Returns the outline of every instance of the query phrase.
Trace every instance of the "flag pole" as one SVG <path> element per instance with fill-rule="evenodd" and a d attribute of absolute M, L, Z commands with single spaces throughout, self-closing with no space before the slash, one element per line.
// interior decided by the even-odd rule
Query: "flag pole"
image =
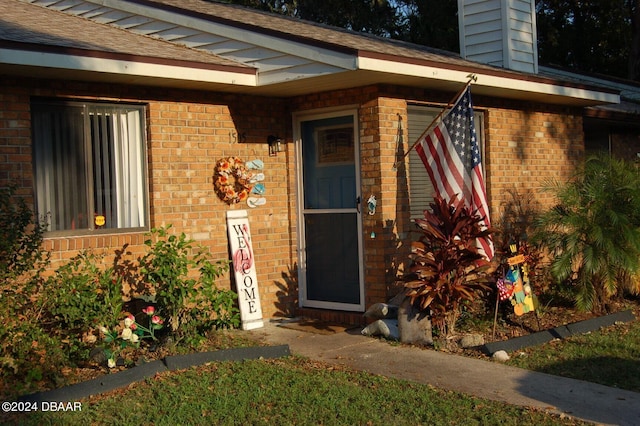
<path fill-rule="evenodd" d="M 466 77 L 469 79 L 464 86 L 440 112 L 433 120 L 430 124 L 422 133 L 408 150 L 404 153 L 402 157 L 393 164 L 393 169 L 396 169 L 399 163 L 403 161 L 409 154 L 418 144 L 427 133 L 431 130 L 435 123 L 437 123 L 446 111 L 453 106 L 458 99 L 463 93 L 471 84 L 473 82 L 477 81 L 477 76 L 474 74 L 470 74 Z"/>

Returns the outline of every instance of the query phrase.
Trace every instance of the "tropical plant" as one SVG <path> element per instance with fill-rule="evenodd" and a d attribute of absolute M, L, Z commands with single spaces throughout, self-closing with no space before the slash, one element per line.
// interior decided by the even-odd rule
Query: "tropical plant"
<path fill-rule="evenodd" d="M 534 240 L 548 249 L 552 257 L 549 271 L 558 282 L 570 282 L 577 308 L 598 313 L 606 312 L 608 300 L 619 291 L 621 283 L 629 283 L 628 290 L 638 294 L 640 287 L 637 280 L 619 281 L 620 276 L 634 277 L 640 269 L 640 176 L 634 164 L 609 157 L 607 153 L 590 156 L 574 177 L 564 184 L 554 183 L 547 188 L 555 194 L 559 203 L 538 217 Z"/>
<path fill-rule="evenodd" d="M 491 231 L 481 227 L 482 218 L 465 206 L 462 200 L 454 199 L 448 202 L 437 195 L 430 205 L 431 209 L 424 212 L 425 219 L 416 219 L 416 224 L 422 234 L 418 241 L 412 244 L 412 263 L 407 274 L 404 278 L 404 286 L 408 289 L 407 294 L 412 304 L 421 310 L 430 312 L 432 324 L 440 330 L 445 337 L 454 333 L 461 306 L 466 302 L 475 300 L 479 291 L 490 289 L 488 283 L 492 281 L 490 273 L 491 265 L 483 261 L 483 256 L 477 248 L 477 239 L 489 237 Z"/>

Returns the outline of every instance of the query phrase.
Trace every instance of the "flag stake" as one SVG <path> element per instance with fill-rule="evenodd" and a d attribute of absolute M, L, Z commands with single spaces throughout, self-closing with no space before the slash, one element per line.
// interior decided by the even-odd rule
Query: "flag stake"
<path fill-rule="evenodd" d="M 477 81 L 477 76 L 474 74 L 470 74 L 466 77 L 469 79 L 464 86 L 440 112 L 433 120 L 430 124 L 422 133 L 408 150 L 404 153 L 402 157 L 393 164 L 393 169 L 395 170 L 400 162 L 404 160 L 409 154 L 419 143 L 424 136 L 431 130 L 435 123 L 437 123 L 445 112 L 455 104 L 459 98 L 471 83 Z"/>

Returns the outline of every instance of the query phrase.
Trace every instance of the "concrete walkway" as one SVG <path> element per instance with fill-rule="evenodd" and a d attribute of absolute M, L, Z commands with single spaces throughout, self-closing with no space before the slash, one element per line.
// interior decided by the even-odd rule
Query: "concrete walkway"
<path fill-rule="evenodd" d="M 288 344 L 292 353 L 328 363 L 344 365 L 376 374 L 428 384 L 441 389 L 456 391 L 475 396 L 516 405 L 541 408 L 599 424 L 640 426 L 640 393 L 627 391 L 582 381 L 533 372 L 505 365 L 489 360 L 474 359 L 421 348 L 390 344 L 375 338 L 361 336 L 359 329 L 331 334 L 319 334 L 285 328 L 271 321 L 265 327 L 249 332 L 271 344 L 276 345 Z"/>

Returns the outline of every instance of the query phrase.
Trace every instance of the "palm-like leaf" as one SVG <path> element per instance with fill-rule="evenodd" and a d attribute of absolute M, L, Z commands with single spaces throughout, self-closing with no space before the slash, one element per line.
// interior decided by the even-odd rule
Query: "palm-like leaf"
<path fill-rule="evenodd" d="M 538 232 L 536 238 L 552 252 L 551 274 L 559 281 L 573 280 L 575 287 L 575 301 L 577 306 L 585 310 L 602 311 L 610 297 L 616 293 L 618 276 L 635 274 L 640 269 L 640 177 L 634 165 L 604 156 L 591 157 L 573 179 L 564 185 L 554 185 L 551 189 L 556 195 L 559 204 L 541 215 L 537 223 Z"/>

